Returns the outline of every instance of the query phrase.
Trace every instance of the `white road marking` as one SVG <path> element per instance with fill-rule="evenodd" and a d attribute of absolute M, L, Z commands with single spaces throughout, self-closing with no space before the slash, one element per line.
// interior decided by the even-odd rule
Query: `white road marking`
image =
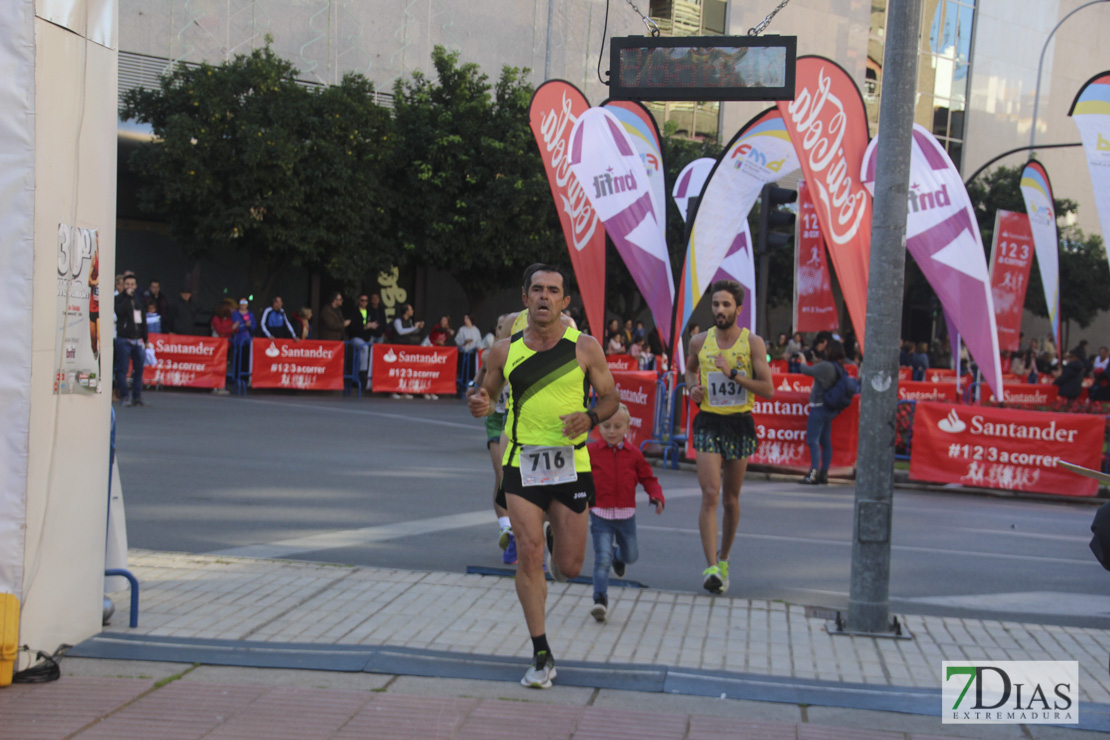
<path fill-rule="evenodd" d="M 411 415 L 379 412 L 347 407 L 318 405 L 309 403 L 299 404 L 269 400 L 251 399 L 247 398 L 246 402 L 262 405 L 268 405 L 297 408 L 302 409 L 307 408 L 324 412 L 329 414 L 342 413 L 386 418 L 404 421 L 419 422 L 425 424 L 465 429 L 484 433 L 483 420 L 475 419 L 473 424 L 467 424 Z"/>
<path fill-rule="evenodd" d="M 283 558 L 299 553 L 359 546 L 372 543 L 481 525 L 492 526 L 497 522 L 491 509 L 395 523 L 319 534 L 266 543 L 230 548 L 208 553 L 212 555 L 263 558 Z"/>
<path fill-rule="evenodd" d="M 1074 559 L 1003 553 L 964 551 L 960 550 L 902 545 L 892 545 L 892 550 L 910 552 L 915 552 L 965 557 L 975 557 L 1025 561 L 1068 564 L 1073 565 L 1098 565 L 1093 557 L 1089 559 Z M 737 532 L 737 538 L 844 547 L 852 547 L 851 540 L 835 540 L 806 537 L 760 534 Z M 700 536 L 699 530 L 690 528 L 675 528 L 653 525 L 637 524 L 638 529 L 689 535 Z"/>

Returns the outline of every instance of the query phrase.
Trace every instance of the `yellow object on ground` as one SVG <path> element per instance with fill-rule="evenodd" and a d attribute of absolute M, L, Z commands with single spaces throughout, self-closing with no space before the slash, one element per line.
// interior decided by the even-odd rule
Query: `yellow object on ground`
<path fill-rule="evenodd" d="M 0 593 L 0 687 L 11 685 L 14 665 L 18 649 L 19 603 L 18 599 L 14 594 Z"/>

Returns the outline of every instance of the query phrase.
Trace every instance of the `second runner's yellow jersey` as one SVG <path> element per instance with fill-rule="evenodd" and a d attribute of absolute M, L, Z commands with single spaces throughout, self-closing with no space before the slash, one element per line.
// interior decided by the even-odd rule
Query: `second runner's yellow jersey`
<path fill-rule="evenodd" d="M 724 415 L 750 412 L 754 407 L 754 394 L 743 388 L 735 381 L 729 378 L 729 373 L 718 370 L 715 360 L 719 354 L 725 357 L 729 368 L 738 368 L 738 376 L 753 377 L 753 370 L 749 340 L 749 329 L 743 328 L 734 344 L 726 349 L 719 346 L 717 340 L 717 327 L 710 327 L 707 332 L 704 343 L 698 354 L 700 383 L 706 391 L 699 406 L 700 410 Z"/>

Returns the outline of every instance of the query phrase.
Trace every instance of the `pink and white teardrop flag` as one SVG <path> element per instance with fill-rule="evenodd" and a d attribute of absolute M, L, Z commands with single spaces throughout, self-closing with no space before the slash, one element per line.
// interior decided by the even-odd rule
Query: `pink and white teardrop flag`
<path fill-rule="evenodd" d="M 648 177 L 653 207 L 658 217 L 658 224 L 664 243 L 666 238 L 666 192 L 665 175 L 661 139 L 654 117 L 642 104 L 636 101 L 617 101 L 607 100 L 602 105 L 620 121 L 639 155 Z"/>
<path fill-rule="evenodd" d="M 691 317 L 699 301 L 714 280 L 719 279 L 718 272 L 724 262 L 730 259 L 730 268 L 739 272 L 731 276 L 744 286 L 746 294 L 738 321 L 741 326 L 756 326 L 754 266 L 750 271 L 746 266 L 753 263 L 751 238 L 747 218 L 764 185 L 794 172 L 800 166 L 780 111 L 771 108 L 755 116 L 736 134 L 719 157 L 703 188 L 694 214 L 677 301 L 676 341 Z"/>
<path fill-rule="evenodd" d="M 730 245 L 716 272 L 711 279 L 710 284 L 719 280 L 735 280 L 745 288 L 745 298 L 737 318 L 737 325 L 743 328 L 748 328 L 751 333 L 756 333 L 755 291 L 756 282 L 753 241 L 746 218 L 741 226 L 740 231 Z"/>
<path fill-rule="evenodd" d="M 1059 245 L 1053 194 L 1048 175 L 1042 164 L 1035 160 L 1029 160 L 1022 173 L 1020 187 L 1026 207 L 1034 242 L 1035 253 L 1055 342 L 1059 353 L 1063 351 L 1060 341 L 1059 308 Z"/>
<path fill-rule="evenodd" d="M 990 279 L 984 250 L 971 202 L 958 171 L 943 148 L 926 128 L 914 124 L 906 237 L 907 248 L 937 295 L 948 316 L 997 398 L 1003 398 L 1002 375 Z M 874 194 L 877 147 L 877 138 L 870 143 L 864 156 L 861 179 L 870 192 Z"/>
<path fill-rule="evenodd" d="M 679 175 L 672 190 L 672 196 L 684 221 L 689 221 L 689 207 L 691 198 L 700 198 L 704 186 L 716 162 L 715 158 L 703 157 L 694 160 L 685 166 Z"/>
<path fill-rule="evenodd" d="M 1110 71 L 1104 71 L 1093 77 L 1082 87 L 1074 100 L 1068 115 L 1072 118 L 1080 132 L 1094 191 L 1095 202 L 1101 225 L 1104 246 L 1110 257 Z"/>
<path fill-rule="evenodd" d="M 570 166 L 603 224 L 650 309 L 657 327 L 668 337 L 671 333 L 674 285 L 666 244 L 659 226 L 661 215 L 655 212 L 648 175 L 636 149 L 618 118 L 605 108 L 591 108 L 580 116 L 571 133 Z"/>

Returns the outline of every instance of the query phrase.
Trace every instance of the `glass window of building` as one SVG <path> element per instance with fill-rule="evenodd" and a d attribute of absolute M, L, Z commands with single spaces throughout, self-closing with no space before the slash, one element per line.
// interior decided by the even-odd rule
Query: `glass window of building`
<path fill-rule="evenodd" d="M 975 0 L 923 0 L 915 118 L 915 122 L 930 130 L 947 150 L 957 168 L 962 166 L 962 148 L 966 133 L 964 128 L 971 47 L 973 35 Z M 886 20 L 887 0 L 872 0 L 870 33 L 864 95 L 872 137 L 877 134 Z"/>

